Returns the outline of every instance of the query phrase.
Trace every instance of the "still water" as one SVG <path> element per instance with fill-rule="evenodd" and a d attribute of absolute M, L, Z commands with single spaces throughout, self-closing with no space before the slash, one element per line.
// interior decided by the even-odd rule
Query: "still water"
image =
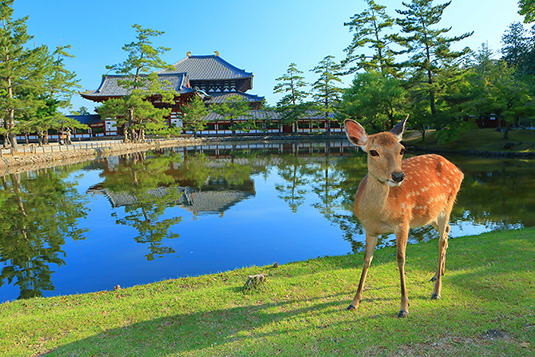
<path fill-rule="evenodd" d="M 353 213 L 353 196 L 360 181 L 366 173 L 366 157 L 343 141 L 299 143 L 246 143 L 170 149 L 107 158 L 79 164 L 8 175 L 0 177 L 0 302 L 22 298 L 80 293 L 112 289 L 116 284 L 125 287 L 179 277 L 215 273 L 241 267 L 280 264 L 328 255 L 342 255 L 362 250 L 364 243 L 364 231 Z M 451 218 L 451 237 L 499 229 L 509 229 L 535 225 L 535 161 L 465 157 L 447 157 L 465 172 L 465 179 Z M 429 227 L 411 231 L 410 241 L 414 242 L 436 238 L 436 232 Z M 379 245 L 393 244 L 393 236 L 383 236 Z"/>

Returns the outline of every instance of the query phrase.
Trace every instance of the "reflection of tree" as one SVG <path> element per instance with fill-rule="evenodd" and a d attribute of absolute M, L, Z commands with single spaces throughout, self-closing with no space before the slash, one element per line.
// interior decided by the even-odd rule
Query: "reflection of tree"
<path fill-rule="evenodd" d="M 535 189 L 535 181 L 531 178 L 535 177 L 535 169 L 533 162 L 518 160 L 476 159 L 459 159 L 458 163 L 465 175 L 458 201 L 452 213 L 452 219 L 469 220 L 487 225 L 491 228 L 499 228 L 506 229 L 519 222 L 525 226 L 535 226 L 535 200 L 533 196 Z"/>
<path fill-rule="evenodd" d="M 360 182 L 367 173 L 366 156 L 362 154 L 355 154 L 336 161 L 330 173 L 326 172 L 322 175 L 324 178 L 323 182 L 324 186 L 329 185 L 335 192 L 327 195 L 328 188 L 324 189 L 323 199 L 321 199 L 323 207 L 328 204 L 328 198 L 333 197 L 338 208 L 329 215 L 324 215 L 327 219 L 340 228 L 344 235 L 344 240 L 350 242 L 353 252 L 359 252 L 363 247 L 363 241 L 354 239 L 364 233 L 362 226 L 354 214 L 354 196 Z M 322 208 L 327 213 L 328 209 Z"/>
<path fill-rule="evenodd" d="M 84 239 L 83 234 L 88 229 L 82 229 L 78 227 L 77 219 L 87 216 L 84 199 L 75 188 L 75 183 L 66 180 L 69 171 L 57 171 L 46 169 L 27 175 L 13 174 L 0 178 L 2 185 L 0 192 L 0 201 L 2 208 L 2 213 L 0 217 L 0 261 L 5 264 L 2 270 L 0 278 L 0 287 L 6 279 L 10 285 L 14 280 L 19 285 L 20 293 L 19 298 L 28 298 L 42 295 L 43 290 L 54 290 L 54 286 L 51 280 L 52 271 L 49 265 L 54 264 L 60 266 L 66 264 L 60 255 L 66 256 L 61 249 L 67 237 L 76 240 Z"/>
<path fill-rule="evenodd" d="M 293 213 L 297 213 L 297 208 L 304 203 L 305 197 L 308 190 L 309 179 L 306 177 L 311 173 L 312 168 L 308 164 L 309 162 L 304 158 L 294 155 L 287 155 L 282 157 L 281 158 L 281 162 L 277 165 L 279 176 L 286 182 L 276 184 L 275 186 L 276 190 L 280 193 L 279 197 L 289 204 L 290 209 Z"/>
<path fill-rule="evenodd" d="M 327 153 L 323 160 L 317 163 L 312 177 L 311 184 L 312 191 L 318 196 L 319 202 L 314 203 L 313 207 L 317 209 L 323 216 L 329 220 L 332 220 L 332 217 L 340 207 L 342 203 L 338 200 L 342 195 L 342 191 L 340 187 L 342 172 L 333 169 L 337 161 L 332 161 L 329 154 Z"/>
<path fill-rule="evenodd" d="M 120 166 L 116 172 L 106 174 L 106 180 L 102 186 L 113 192 L 121 192 L 135 198 L 133 203 L 125 206 L 125 215 L 122 219 L 117 217 L 117 213 L 112 214 L 116 217 L 116 224 L 131 226 L 136 229 L 139 235 L 133 239 L 139 243 L 148 243 L 150 253 L 146 255 L 147 260 L 152 260 L 156 257 L 160 257 L 164 254 L 174 253 L 174 249 L 162 245 L 163 239 L 170 239 L 179 237 L 179 235 L 171 232 L 170 228 L 181 221 L 183 217 L 175 217 L 167 219 L 160 219 L 166 208 L 175 206 L 180 199 L 183 192 L 175 181 L 174 177 L 166 173 L 172 163 L 176 163 L 182 161 L 179 155 L 156 156 L 149 160 L 145 160 L 146 153 L 137 153 L 132 156 L 130 161 Z M 159 195 L 154 190 L 160 186 L 166 186 L 165 194 Z"/>

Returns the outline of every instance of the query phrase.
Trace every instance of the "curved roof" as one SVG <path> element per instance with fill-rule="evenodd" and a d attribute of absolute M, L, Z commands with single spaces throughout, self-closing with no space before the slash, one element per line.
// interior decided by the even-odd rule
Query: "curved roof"
<path fill-rule="evenodd" d="M 88 91 L 81 93 L 82 96 L 89 99 L 99 97 L 119 97 L 128 94 L 128 90 L 118 84 L 118 80 L 125 78 L 125 76 L 119 75 L 104 75 L 102 81 L 98 89 L 94 91 Z M 176 90 L 180 94 L 191 92 L 194 91 L 189 86 L 187 75 L 184 73 L 159 73 L 158 77 L 160 81 L 167 81 L 170 83 L 170 87 Z"/>
<path fill-rule="evenodd" d="M 191 55 L 174 64 L 175 70 L 162 70 L 157 73 L 176 73 L 185 72 L 191 81 L 202 80 L 211 80 L 234 79 L 250 78 L 253 76 L 252 72 L 247 72 L 232 65 L 217 55 Z"/>
<path fill-rule="evenodd" d="M 226 99 L 233 96 L 239 96 L 246 99 L 250 102 L 261 102 L 264 98 L 265 97 L 245 93 L 239 92 L 231 92 L 215 93 L 213 92 L 209 94 L 210 99 L 206 100 L 205 103 L 210 104 L 219 104 L 225 102 Z"/>

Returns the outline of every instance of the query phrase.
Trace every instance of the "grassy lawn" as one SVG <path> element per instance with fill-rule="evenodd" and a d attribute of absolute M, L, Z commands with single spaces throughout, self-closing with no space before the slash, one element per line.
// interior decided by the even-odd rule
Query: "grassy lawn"
<path fill-rule="evenodd" d="M 413 146 L 434 148 L 437 147 L 449 149 L 464 150 L 492 151 L 497 152 L 531 152 L 535 151 L 535 130 L 511 130 L 508 135 L 508 139 L 503 139 L 504 133 L 496 131 L 495 129 L 476 129 L 465 133 L 460 139 L 447 143 L 438 145 L 436 132 L 432 131 L 426 133 L 425 141 L 422 141 L 420 136 L 418 135 L 412 139 L 404 140 L 404 144 L 408 146 Z M 504 148 L 504 145 L 510 143 L 515 144 L 509 149 Z"/>
<path fill-rule="evenodd" d="M 90 294 L 33 299 L 0 304 L 0 355 L 5 356 L 93 356 L 330 356 L 334 355 L 437 356 L 526 356 L 535 354 L 535 228 L 515 231 L 502 231 L 450 240 L 445 277 L 443 283 L 442 300 L 431 300 L 432 285 L 429 281 L 434 272 L 438 257 L 437 240 L 408 246 L 406 269 L 408 294 L 411 301 L 409 318 L 397 319 L 400 294 L 395 249 L 391 247 L 377 250 L 369 273 L 363 300 L 358 310 L 353 312 L 344 311 L 357 288 L 363 254 L 327 257 L 273 267 L 255 267 L 212 275 L 172 280 L 114 291 L 105 291 Z M 264 286 L 246 291 L 241 290 L 249 274 L 266 273 L 269 278 Z"/>

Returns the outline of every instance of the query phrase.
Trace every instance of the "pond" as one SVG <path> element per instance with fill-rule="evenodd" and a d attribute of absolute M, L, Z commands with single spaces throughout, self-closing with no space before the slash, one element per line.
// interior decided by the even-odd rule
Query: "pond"
<path fill-rule="evenodd" d="M 173 278 L 220 272 L 242 267 L 280 264 L 322 256 L 350 254 L 364 248 L 364 231 L 353 213 L 353 197 L 359 183 L 366 173 L 366 156 L 344 140 L 327 142 L 298 142 L 239 143 L 168 149 L 106 158 L 89 162 L 1 176 L 0 205 L 0 302 L 29 297 L 60 295 L 108 290 L 117 285 L 125 287 Z M 535 225 L 535 161 L 468 157 L 447 157 L 465 172 L 465 179 L 451 218 L 451 238 L 498 229 L 509 229 Z M 436 232 L 428 227 L 412 230 L 409 238 L 413 243 L 436 238 Z M 393 244 L 393 235 L 387 235 L 380 238 L 380 246 Z"/>

